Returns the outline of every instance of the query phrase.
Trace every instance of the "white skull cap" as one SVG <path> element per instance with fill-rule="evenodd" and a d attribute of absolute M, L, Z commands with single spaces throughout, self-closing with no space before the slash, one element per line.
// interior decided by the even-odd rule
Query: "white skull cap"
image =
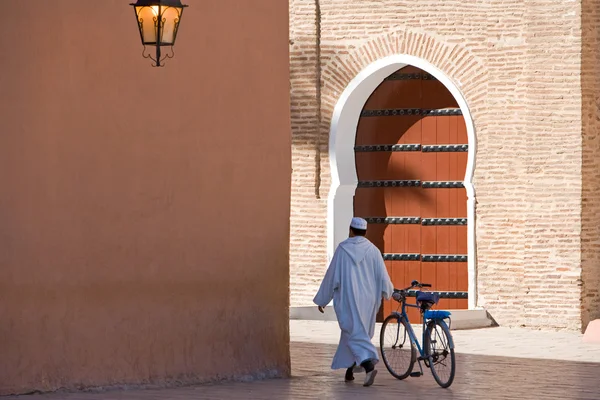
<path fill-rule="evenodd" d="M 365 219 L 357 217 L 353 217 L 350 226 L 351 227 L 356 229 L 365 230 L 367 229 L 367 222 Z"/>

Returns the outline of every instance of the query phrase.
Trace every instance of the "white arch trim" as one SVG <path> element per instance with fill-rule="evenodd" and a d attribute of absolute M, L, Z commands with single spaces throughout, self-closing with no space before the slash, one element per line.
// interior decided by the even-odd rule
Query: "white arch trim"
<path fill-rule="evenodd" d="M 329 150 L 332 183 L 328 200 L 327 228 L 328 232 L 328 257 L 330 261 L 335 249 L 339 243 L 347 238 L 349 224 L 353 214 L 353 199 L 358 181 L 356 172 L 354 147 L 357 127 L 361 111 L 368 98 L 385 78 L 399 69 L 411 65 L 427 72 L 443 83 L 457 101 L 465 120 L 468 138 L 468 159 L 464 182 L 467 194 L 468 242 L 468 309 L 475 309 L 477 304 L 476 273 L 475 212 L 475 193 L 472 181 L 475 166 L 476 138 L 472 117 L 464 97 L 456 85 L 440 70 L 425 60 L 410 55 L 400 54 L 386 57 L 372 63 L 359 73 L 349 84 L 340 97 L 335 107 L 330 127 Z"/>

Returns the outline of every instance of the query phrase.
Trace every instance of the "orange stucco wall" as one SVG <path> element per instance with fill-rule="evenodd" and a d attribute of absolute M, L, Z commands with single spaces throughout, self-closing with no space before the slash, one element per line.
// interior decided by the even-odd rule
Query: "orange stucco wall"
<path fill-rule="evenodd" d="M 129 0 L 3 1 L 0 29 L 0 386 L 0 394 L 111 385 L 191 383 L 224 378 L 286 376 L 289 372 L 288 293 L 288 252 L 291 160 L 290 153 L 287 2 L 278 0 L 193 0 L 184 14 L 174 58 L 163 68 L 152 68 L 142 56 L 139 36 Z"/>

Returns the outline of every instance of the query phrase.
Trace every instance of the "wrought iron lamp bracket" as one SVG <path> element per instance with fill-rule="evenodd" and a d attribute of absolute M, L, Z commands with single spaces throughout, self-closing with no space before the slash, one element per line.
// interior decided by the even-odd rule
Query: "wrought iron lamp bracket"
<path fill-rule="evenodd" d="M 153 61 L 152 67 L 163 67 L 165 66 L 164 62 L 166 59 L 170 59 L 174 57 L 174 50 L 173 46 L 170 46 L 170 53 L 165 54 L 161 56 L 160 46 L 156 46 L 156 56 L 153 57 L 152 53 L 150 51 L 146 52 L 148 46 L 144 45 L 142 53 L 143 58 L 149 59 Z"/>

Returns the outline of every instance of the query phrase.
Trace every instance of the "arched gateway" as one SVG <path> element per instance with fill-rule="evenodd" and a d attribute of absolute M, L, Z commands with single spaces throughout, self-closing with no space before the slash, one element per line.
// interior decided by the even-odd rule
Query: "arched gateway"
<path fill-rule="evenodd" d="M 330 206 L 345 208 L 338 213 L 330 209 L 330 221 L 335 225 L 330 231 L 337 246 L 348 227 L 344 220 L 354 215 L 367 219 L 370 225 L 368 236 L 382 252 L 391 277 L 396 287 L 406 286 L 414 279 L 432 283 L 436 291 L 445 292 L 439 308 L 456 309 L 468 309 L 474 288 L 474 264 L 469 259 L 474 251 L 474 243 L 468 243 L 475 236 L 469 230 L 473 215 L 470 181 L 473 163 L 469 127 L 473 130 L 470 118 L 465 119 L 464 112 L 455 95 L 434 75 L 418 67 L 404 64 L 371 83 L 371 93 L 363 93 L 362 104 L 355 105 L 352 151 L 354 178 L 349 185 L 339 180 L 338 190 L 330 196 Z M 335 131 L 332 125 L 333 161 L 338 169 L 333 170 L 340 178 L 345 174 L 338 170 L 346 161 L 348 140 L 338 141 L 349 132 Z M 389 313 L 392 304 L 385 303 L 382 312 Z M 337 120 L 338 128 L 351 121 Z M 343 117 L 343 111 L 336 108 L 339 117 Z"/>

